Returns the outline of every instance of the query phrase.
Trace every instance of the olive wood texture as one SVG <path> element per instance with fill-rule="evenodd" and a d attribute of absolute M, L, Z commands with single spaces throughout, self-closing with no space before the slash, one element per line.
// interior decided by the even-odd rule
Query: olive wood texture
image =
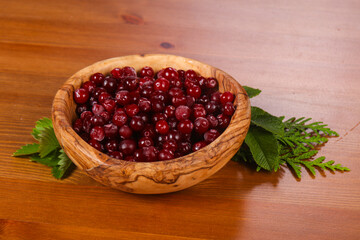
<path fill-rule="evenodd" d="M 133 55 L 113 58 L 98 62 L 81 70 L 68 79 L 56 94 L 53 104 L 52 115 L 55 133 L 61 145 L 66 153 L 76 165 L 97 181 L 105 185 L 124 191 L 133 193 L 150 194 L 167 193 L 182 190 L 200 182 L 212 175 L 225 165 L 239 149 L 246 135 L 250 122 L 250 105 L 248 96 L 239 83 L 226 73 L 212 66 L 190 59 L 173 55 L 150 54 L 148 55 Z M 97 72 L 108 74 L 114 67 L 132 66 L 138 71 L 145 66 L 151 66 L 156 72 L 166 67 L 172 67 L 185 70 L 192 69 L 206 77 L 214 77 L 219 81 L 219 92 L 229 91 L 235 94 L 235 100 L 236 110 L 227 129 L 212 143 L 196 152 L 169 161 L 147 162 L 131 162 L 112 158 L 98 151 L 85 142 L 72 128 L 71 124 L 76 118 L 75 110 L 76 106 L 73 100 L 73 92 L 80 87 L 83 82 L 88 81 L 90 76 Z"/>

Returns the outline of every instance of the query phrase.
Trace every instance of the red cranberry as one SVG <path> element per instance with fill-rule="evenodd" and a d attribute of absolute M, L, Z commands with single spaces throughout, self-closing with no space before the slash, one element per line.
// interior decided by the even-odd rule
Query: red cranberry
<path fill-rule="evenodd" d="M 139 109 L 144 112 L 149 112 L 151 109 L 151 104 L 150 100 L 144 97 L 142 97 L 139 99 L 138 106 L 139 104 Z"/>
<path fill-rule="evenodd" d="M 199 117 L 195 119 L 194 123 L 194 127 L 195 131 L 201 134 L 205 133 L 209 128 L 210 124 L 208 120 L 206 118 L 202 117 Z"/>
<path fill-rule="evenodd" d="M 129 93 L 130 97 L 130 101 L 133 103 L 134 103 L 138 104 L 139 98 L 140 100 L 140 95 L 139 91 L 133 91 Z"/>
<path fill-rule="evenodd" d="M 144 162 L 145 160 L 143 152 L 143 149 L 139 149 L 135 150 L 133 157 L 136 162 Z"/>
<path fill-rule="evenodd" d="M 89 93 L 93 93 L 96 87 L 96 84 L 90 81 L 86 81 L 88 82 L 84 82 L 82 85 L 82 88 L 86 89 Z"/>
<path fill-rule="evenodd" d="M 90 135 L 88 133 L 83 132 L 83 134 L 82 132 L 80 136 L 84 141 L 89 142 L 90 140 Z"/>
<path fill-rule="evenodd" d="M 136 77 L 136 72 L 134 68 L 132 67 L 127 66 L 122 69 L 122 70 L 124 74 L 125 77 Z"/>
<path fill-rule="evenodd" d="M 197 76 L 197 74 L 194 70 L 190 69 L 185 72 L 185 77 L 189 79 L 195 79 Z"/>
<path fill-rule="evenodd" d="M 168 136 L 166 135 L 157 135 L 156 140 L 158 146 L 161 147 L 162 147 L 163 143 L 164 143 L 168 140 Z"/>
<path fill-rule="evenodd" d="M 80 89 L 75 90 L 74 95 L 74 99 L 77 104 L 82 104 L 87 102 L 89 98 L 89 93 L 86 89 L 82 88 L 78 88 Z"/>
<path fill-rule="evenodd" d="M 210 99 L 212 101 L 217 102 L 215 103 L 220 103 L 220 99 L 221 93 L 217 91 L 217 92 L 212 93 Z"/>
<path fill-rule="evenodd" d="M 167 102 L 168 100 L 168 95 L 167 93 L 160 90 L 155 90 L 151 95 L 151 101 L 155 101 L 156 100 L 163 102 Z"/>
<path fill-rule="evenodd" d="M 114 93 L 117 89 L 117 83 L 116 79 L 113 78 L 108 76 L 108 77 L 105 78 L 103 82 L 103 87 L 110 93 Z"/>
<path fill-rule="evenodd" d="M 131 137 L 133 133 L 131 129 L 128 125 L 123 125 L 123 126 L 119 128 L 119 134 L 122 139 L 127 139 L 131 138 Z"/>
<path fill-rule="evenodd" d="M 109 152 L 108 155 L 113 158 L 119 159 L 123 159 L 123 154 L 121 152 L 117 151 L 112 151 L 114 152 Z"/>
<path fill-rule="evenodd" d="M 175 117 L 170 117 L 172 118 L 168 118 L 167 121 L 170 129 L 176 129 L 178 121 Z"/>
<path fill-rule="evenodd" d="M 197 102 L 200 104 L 204 105 L 208 103 L 209 101 L 209 99 L 207 95 L 201 95 L 203 96 L 199 96 L 201 97 L 197 99 Z"/>
<path fill-rule="evenodd" d="M 144 127 L 145 123 L 144 122 L 141 118 L 142 117 L 136 116 L 134 116 L 131 120 L 129 126 L 130 124 L 131 129 L 135 131 L 141 131 Z"/>
<path fill-rule="evenodd" d="M 195 102 L 195 98 L 189 95 L 187 95 L 186 98 L 186 104 L 188 107 L 192 107 L 193 106 Z"/>
<path fill-rule="evenodd" d="M 181 121 L 177 126 L 178 130 L 182 133 L 184 134 L 188 134 L 192 132 L 193 128 L 194 127 L 192 122 L 189 120 L 188 119 Z"/>
<path fill-rule="evenodd" d="M 91 122 L 93 126 L 102 126 L 106 123 L 105 122 L 104 118 L 99 115 L 95 115 L 91 117 Z"/>
<path fill-rule="evenodd" d="M 227 102 L 223 107 L 223 113 L 228 116 L 232 116 L 235 111 L 235 107 L 234 106 L 231 102 Z"/>
<path fill-rule="evenodd" d="M 223 114 L 219 114 L 217 117 L 219 123 L 218 125 L 219 127 L 224 129 L 228 126 L 230 122 L 230 118 L 227 116 Z"/>
<path fill-rule="evenodd" d="M 207 81 L 208 79 L 207 84 L 207 90 L 213 91 L 216 90 L 216 89 L 218 85 L 218 83 L 216 79 L 214 78 L 208 78 Z"/>
<path fill-rule="evenodd" d="M 124 76 L 124 71 L 123 73 L 122 69 L 118 68 L 114 68 L 110 73 L 111 73 L 112 77 L 114 77 L 114 78 L 119 80 L 120 79 Z"/>
<path fill-rule="evenodd" d="M 152 121 L 155 123 L 161 120 L 165 120 L 167 119 L 165 114 L 161 113 L 155 113 L 152 117 Z"/>
<path fill-rule="evenodd" d="M 81 119 L 85 119 L 87 117 L 92 117 L 94 114 L 90 111 L 85 111 L 81 113 L 80 117 Z"/>
<path fill-rule="evenodd" d="M 184 81 L 185 77 L 185 71 L 183 70 L 178 70 L 178 75 L 180 79 L 180 80 Z"/>
<path fill-rule="evenodd" d="M 184 94 L 184 93 L 181 89 L 177 87 L 174 87 L 169 90 L 169 95 L 172 97 L 176 97 L 183 96 Z"/>
<path fill-rule="evenodd" d="M 140 110 L 138 106 L 139 105 L 133 104 L 129 104 L 131 105 L 127 105 L 125 108 L 126 114 L 131 117 L 132 117 L 138 114 Z"/>
<path fill-rule="evenodd" d="M 154 71 L 151 67 L 147 66 L 143 67 L 140 71 L 140 76 L 143 77 L 147 76 L 148 77 L 154 77 Z"/>
<path fill-rule="evenodd" d="M 104 148 L 102 144 L 98 141 L 94 139 L 92 139 L 88 142 L 89 144 L 89 145 L 93 147 L 99 151 L 102 151 Z"/>
<path fill-rule="evenodd" d="M 77 118 L 73 124 L 73 129 L 78 133 L 80 133 L 82 129 L 83 125 L 83 122 L 81 118 L 78 119 Z"/>
<path fill-rule="evenodd" d="M 222 93 L 220 97 L 220 101 L 223 105 L 228 102 L 232 103 L 234 99 L 234 95 L 232 93 L 228 92 L 223 92 L 225 93 Z"/>
<path fill-rule="evenodd" d="M 178 130 L 172 129 L 174 130 L 170 130 L 167 136 L 168 138 L 168 140 L 175 140 L 176 142 L 180 142 L 181 138 L 181 134 Z"/>
<path fill-rule="evenodd" d="M 201 88 L 199 86 L 193 85 L 194 86 L 190 87 L 186 90 L 186 93 L 195 98 L 196 99 L 198 99 L 201 95 Z"/>
<path fill-rule="evenodd" d="M 109 138 L 116 138 L 118 134 L 118 127 L 115 125 L 111 123 L 104 125 L 104 132 L 106 137 Z"/>
<path fill-rule="evenodd" d="M 144 123 L 148 123 L 150 120 L 150 118 L 148 114 L 141 112 L 137 115 L 142 119 Z"/>
<path fill-rule="evenodd" d="M 98 98 L 98 100 L 101 104 L 104 103 L 105 100 L 110 99 L 111 99 L 111 95 L 107 92 L 101 92 Z"/>
<path fill-rule="evenodd" d="M 91 127 L 92 127 L 91 118 L 92 117 L 88 116 L 84 118 L 83 121 L 83 131 L 87 133 L 90 133 Z"/>
<path fill-rule="evenodd" d="M 171 117 L 175 116 L 175 107 L 171 105 L 169 105 L 165 107 L 164 113 L 165 113 L 167 117 Z"/>
<path fill-rule="evenodd" d="M 96 73 L 90 76 L 90 81 L 94 83 L 97 86 L 101 86 L 103 82 L 105 77 L 104 76 L 104 75 L 100 73 Z"/>
<path fill-rule="evenodd" d="M 134 140 L 128 139 L 124 139 L 126 140 L 122 140 L 119 144 L 119 151 L 123 153 L 124 155 L 128 156 L 133 154 L 136 149 L 136 142 Z"/>
<path fill-rule="evenodd" d="M 129 91 L 134 91 L 138 88 L 139 84 L 139 80 L 137 78 L 133 77 L 128 77 L 125 81 L 125 85 Z"/>
<path fill-rule="evenodd" d="M 113 116 L 112 121 L 116 126 L 120 127 L 127 123 L 128 119 L 127 115 L 124 113 L 115 113 Z"/>
<path fill-rule="evenodd" d="M 140 87 L 149 85 L 153 85 L 154 81 L 153 78 L 145 76 L 145 77 L 139 79 L 139 83 Z"/>
<path fill-rule="evenodd" d="M 147 86 L 143 86 L 140 90 L 140 95 L 143 97 L 149 98 L 151 97 L 154 90 L 152 85 L 145 85 Z"/>
<path fill-rule="evenodd" d="M 184 120 L 189 118 L 191 114 L 191 112 L 190 108 L 184 105 L 181 105 L 177 107 L 175 111 L 175 117 L 180 121 Z"/>
<path fill-rule="evenodd" d="M 92 110 L 93 114 L 98 115 L 100 115 L 104 110 L 105 112 L 105 109 L 102 105 L 98 104 L 94 104 L 92 108 Z"/>
<path fill-rule="evenodd" d="M 206 111 L 205 108 L 201 105 L 197 106 L 194 106 L 193 109 L 193 114 L 194 118 L 203 117 L 207 116 L 206 115 Z"/>
<path fill-rule="evenodd" d="M 199 150 L 207 145 L 207 143 L 203 141 L 202 141 L 195 143 L 192 147 L 192 149 L 194 152 Z"/>
<path fill-rule="evenodd" d="M 212 128 L 216 128 L 218 125 L 218 121 L 216 117 L 212 115 L 209 115 L 206 117 L 210 124 L 211 129 Z"/>
<path fill-rule="evenodd" d="M 159 78 L 162 77 L 168 80 L 176 79 L 178 78 L 178 74 L 177 70 L 171 67 L 169 67 L 164 69 L 163 70 L 163 71 L 160 76 L 158 76 Z"/>
<path fill-rule="evenodd" d="M 109 112 L 105 111 L 101 113 L 100 112 L 100 116 L 104 118 L 104 120 L 106 123 L 109 122 L 111 117 Z"/>
<path fill-rule="evenodd" d="M 83 112 L 88 110 L 87 105 L 85 104 L 81 104 L 77 106 L 76 111 L 78 114 L 82 114 Z"/>
<path fill-rule="evenodd" d="M 217 112 L 219 108 L 218 104 L 214 101 L 212 101 L 208 102 L 205 106 L 205 109 L 208 114 L 212 114 Z"/>
<path fill-rule="evenodd" d="M 152 103 L 152 110 L 155 112 L 161 112 L 163 111 L 165 107 L 165 103 L 159 100 L 153 100 Z"/>
<path fill-rule="evenodd" d="M 158 158 L 158 150 L 153 146 L 149 146 L 151 147 L 146 147 L 142 148 L 143 152 L 144 160 L 148 162 L 152 162 L 157 160 Z"/>
<path fill-rule="evenodd" d="M 186 88 L 190 88 L 197 85 L 196 81 L 194 79 L 186 78 L 186 79 L 184 83 L 184 84 Z"/>
<path fill-rule="evenodd" d="M 102 104 L 107 112 L 111 113 L 114 112 L 116 105 L 115 101 L 111 99 L 106 99 Z"/>
<path fill-rule="evenodd" d="M 149 124 L 145 126 L 143 130 L 141 135 L 145 137 L 148 137 L 153 139 L 155 136 L 155 130 L 153 126 Z"/>
<path fill-rule="evenodd" d="M 179 88 L 182 88 L 183 86 L 183 81 L 180 79 L 175 79 L 171 80 L 171 86 Z"/>
<path fill-rule="evenodd" d="M 169 131 L 169 127 L 168 123 L 164 120 L 159 120 L 161 121 L 156 122 L 155 129 L 158 133 L 163 134 L 167 134 Z"/>
<path fill-rule="evenodd" d="M 118 104 L 124 106 L 129 104 L 131 100 L 130 101 L 130 96 L 129 91 L 125 90 L 121 90 L 117 92 L 115 97 L 117 105 Z"/>
<path fill-rule="evenodd" d="M 176 97 L 173 97 L 172 100 L 172 104 L 176 107 L 177 107 L 181 105 L 187 105 L 187 98 L 184 96 L 180 96 Z"/>
<path fill-rule="evenodd" d="M 160 150 L 160 151 L 158 155 L 158 158 L 160 161 L 165 160 L 170 160 L 174 158 L 174 153 L 171 151 L 167 149 L 164 149 Z"/>
<path fill-rule="evenodd" d="M 201 89 L 206 89 L 208 84 L 208 79 L 205 78 L 201 76 L 198 76 L 196 79 L 197 84 L 198 84 Z"/>
<path fill-rule="evenodd" d="M 177 149 L 177 144 L 176 140 L 172 139 L 170 139 L 166 141 L 163 144 L 163 149 L 167 149 L 173 152 L 175 152 Z"/>
<path fill-rule="evenodd" d="M 115 114 L 120 114 L 118 113 L 126 114 L 126 112 L 124 108 L 118 107 L 115 111 L 114 115 Z"/>
<path fill-rule="evenodd" d="M 108 152 L 113 152 L 118 150 L 118 142 L 115 140 L 110 140 L 106 142 L 105 147 L 106 148 Z"/>
<path fill-rule="evenodd" d="M 154 88 L 155 90 L 159 90 L 165 92 L 167 92 L 169 90 L 170 84 L 169 80 L 168 80 L 164 78 L 160 78 L 156 80 L 154 84 Z"/>
<path fill-rule="evenodd" d="M 140 148 L 152 146 L 154 145 L 154 143 L 152 139 L 153 138 L 147 137 L 143 137 L 139 139 L 138 144 L 138 145 Z"/>
<path fill-rule="evenodd" d="M 181 142 L 178 147 L 179 152 L 183 155 L 190 153 L 190 152 L 192 148 L 192 147 L 191 143 L 186 141 L 187 142 Z"/>
<path fill-rule="evenodd" d="M 205 142 L 209 143 L 213 142 L 216 138 L 220 136 L 220 134 L 217 130 L 213 129 L 208 130 L 210 131 L 205 132 L 204 137 Z"/>
<path fill-rule="evenodd" d="M 105 137 L 105 133 L 103 127 L 99 126 L 96 126 L 91 129 L 90 134 L 91 139 L 97 140 L 98 141 L 102 141 Z"/>

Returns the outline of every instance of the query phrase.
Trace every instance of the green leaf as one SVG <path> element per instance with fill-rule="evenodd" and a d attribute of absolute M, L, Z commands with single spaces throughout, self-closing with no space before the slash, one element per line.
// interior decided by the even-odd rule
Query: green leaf
<path fill-rule="evenodd" d="M 247 86 L 243 86 L 243 87 L 247 93 L 249 97 L 250 98 L 254 97 L 260 94 L 261 92 L 261 90 L 259 89 L 252 88 Z"/>
<path fill-rule="evenodd" d="M 39 144 L 40 142 L 39 150 L 39 154 L 42 159 L 44 157 L 53 151 L 59 148 L 60 148 L 60 146 L 54 132 L 54 129 L 51 127 L 45 127 L 38 136 L 40 137 Z"/>
<path fill-rule="evenodd" d="M 279 117 L 276 117 L 257 107 L 251 107 L 251 123 L 263 128 L 268 131 L 272 133 L 281 136 L 285 135 L 284 134 L 284 125 Z"/>
<path fill-rule="evenodd" d="M 279 155 L 278 143 L 274 135 L 270 132 L 262 128 L 254 126 L 251 126 L 245 139 L 245 142 L 249 148 L 252 154 L 255 161 L 260 167 L 270 171 L 274 169 L 276 162 L 280 160 Z"/>
<path fill-rule="evenodd" d="M 13 156 L 17 157 L 18 156 L 24 156 L 33 154 L 38 152 L 39 148 L 39 144 L 38 143 L 34 143 L 32 144 L 27 144 L 23 146 L 19 149 L 14 152 L 13 155 Z"/>
<path fill-rule="evenodd" d="M 32 132 L 32 136 L 37 140 L 40 140 L 40 136 L 39 136 L 44 129 L 47 128 L 52 128 L 53 126 L 51 119 L 45 117 L 37 121 L 35 127 Z"/>
<path fill-rule="evenodd" d="M 72 165 L 72 161 L 70 159 L 65 153 L 62 148 L 58 157 L 59 158 L 59 162 L 58 162 L 57 166 L 53 167 L 52 172 L 53 176 L 58 179 L 62 178 L 65 173 L 70 166 Z"/>
<path fill-rule="evenodd" d="M 59 151 L 55 151 L 50 154 L 42 158 L 40 156 L 38 153 L 34 154 L 31 157 L 30 155 L 30 160 L 45 165 L 49 167 L 54 167 L 58 165 L 59 160 L 58 155 L 59 155 Z"/>

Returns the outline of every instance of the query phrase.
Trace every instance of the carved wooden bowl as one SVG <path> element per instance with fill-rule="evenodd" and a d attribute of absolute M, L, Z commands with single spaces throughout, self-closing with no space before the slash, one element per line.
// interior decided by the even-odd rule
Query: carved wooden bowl
<path fill-rule="evenodd" d="M 153 54 L 149 55 L 135 55 L 113 58 L 98 62 L 81 70 L 68 79 L 55 96 L 52 109 L 53 124 L 56 135 L 61 145 L 66 153 L 76 165 L 91 177 L 102 184 L 127 192 L 145 194 L 157 194 L 178 191 L 194 185 L 209 177 L 223 167 L 239 149 L 244 139 L 250 124 L 250 105 L 248 97 L 245 91 L 236 80 L 226 73 L 218 69 L 203 63 L 190 59 L 172 55 Z M 114 67 L 133 66 L 137 71 L 146 66 L 151 66 L 156 72 L 165 67 L 172 67 L 185 70 L 193 69 L 205 77 L 214 77 L 218 80 L 220 92 L 229 91 L 235 94 L 235 100 L 236 110 L 227 129 L 212 143 L 196 152 L 172 160 L 153 162 L 130 162 L 112 158 L 98 151 L 86 143 L 72 128 L 72 123 L 76 118 L 76 105 L 73 99 L 73 92 L 80 87 L 82 83 L 89 80 L 90 75 L 97 72 L 108 74 Z"/>

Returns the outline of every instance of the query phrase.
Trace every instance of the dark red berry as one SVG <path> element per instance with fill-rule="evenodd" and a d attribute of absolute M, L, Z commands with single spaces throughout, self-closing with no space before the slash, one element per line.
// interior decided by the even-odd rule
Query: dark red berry
<path fill-rule="evenodd" d="M 137 131 L 141 131 L 144 127 L 145 123 L 144 122 L 140 116 L 134 116 L 131 120 L 129 126 L 130 126 L 132 130 Z"/>
<path fill-rule="evenodd" d="M 189 118 L 191 114 L 191 111 L 189 107 L 184 105 L 181 105 L 177 107 L 175 111 L 175 117 L 180 121 L 184 120 Z"/>
<path fill-rule="evenodd" d="M 207 145 L 207 143 L 203 141 L 202 141 L 195 143 L 192 147 L 192 149 L 194 152 L 199 150 Z"/>
<path fill-rule="evenodd" d="M 235 107 L 234 106 L 231 102 L 227 102 L 223 107 L 223 113 L 228 116 L 232 116 L 235 111 Z"/>
<path fill-rule="evenodd" d="M 183 155 L 190 153 L 190 152 L 192 148 L 192 146 L 190 142 L 186 141 L 185 142 L 181 142 L 178 146 L 178 151 Z"/>
<path fill-rule="evenodd" d="M 223 92 L 225 93 L 222 93 L 220 97 L 220 101 L 223 105 L 228 102 L 232 103 L 234 99 L 234 95 L 232 93 L 228 92 Z"/>
<path fill-rule="evenodd" d="M 207 116 L 206 115 L 206 111 L 205 108 L 201 105 L 196 105 L 198 106 L 194 106 L 193 109 L 193 114 L 194 118 L 203 117 Z"/>
<path fill-rule="evenodd" d="M 103 127 L 99 126 L 96 126 L 91 129 L 90 134 L 91 139 L 96 140 L 100 142 L 101 141 L 105 138 L 105 133 Z"/>
<path fill-rule="evenodd" d="M 88 82 L 84 82 L 82 85 L 82 88 L 86 89 L 89 93 L 93 93 L 96 87 L 96 84 L 90 81 L 86 81 Z"/>
<path fill-rule="evenodd" d="M 87 102 L 89 98 L 89 93 L 86 89 L 82 88 L 78 88 L 80 89 L 75 90 L 74 95 L 74 99 L 77 104 L 83 104 Z"/>
<path fill-rule="evenodd" d="M 167 149 L 163 149 L 159 151 L 158 158 L 160 161 L 165 160 L 170 160 L 174 158 L 174 153 L 171 151 Z"/>
<path fill-rule="evenodd" d="M 125 90 L 121 90 L 117 92 L 115 97 L 116 103 L 122 106 L 128 105 L 130 102 L 131 101 L 129 91 Z"/>
<path fill-rule="evenodd" d="M 82 112 L 89 110 L 88 109 L 87 104 L 79 104 L 76 109 L 76 111 L 79 115 L 83 113 Z"/>
<path fill-rule="evenodd" d="M 83 123 L 82 119 L 80 117 L 78 120 L 77 118 L 73 124 L 73 129 L 78 133 L 80 133 L 82 131 Z"/>
<path fill-rule="evenodd" d="M 112 151 L 114 152 L 109 152 L 108 155 L 113 158 L 119 159 L 123 159 L 123 154 L 121 152 L 117 151 Z"/>
<path fill-rule="evenodd" d="M 100 112 L 100 116 L 104 118 L 105 122 L 108 123 L 109 122 L 111 117 L 109 112 L 105 111 L 104 110 L 101 114 Z"/>
<path fill-rule="evenodd" d="M 153 146 L 149 146 L 151 147 L 146 147 L 142 148 L 143 152 L 144 160 L 147 162 L 152 162 L 157 160 L 158 158 L 158 150 Z"/>
<path fill-rule="evenodd" d="M 167 118 L 167 116 L 163 113 L 155 113 L 152 117 L 152 122 L 156 123 L 157 122 L 161 120 L 166 120 Z"/>
<path fill-rule="evenodd" d="M 184 94 L 184 93 L 181 89 L 177 87 L 174 87 L 169 90 L 169 95 L 172 97 L 176 97 L 183 96 Z"/>
<path fill-rule="evenodd" d="M 206 89 L 208 84 L 208 79 L 205 78 L 201 76 L 198 76 L 196 79 L 197 84 L 198 84 L 201 89 Z"/>
<path fill-rule="evenodd" d="M 201 97 L 197 99 L 197 103 L 204 105 L 208 103 L 210 101 L 207 95 L 203 94 L 205 95 L 199 96 Z"/>
<path fill-rule="evenodd" d="M 129 93 L 131 102 L 132 103 L 138 104 L 140 98 L 140 94 L 139 91 L 135 90 L 137 91 L 133 91 Z"/>
<path fill-rule="evenodd" d="M 122 140 L 119 144 L 119 151 L 123 153 L 124 155 L 128 156 L 133 154 L 136 149 L 136 142 L 134 140 L 128 139 L 124 139 L 126 140 Z"/>
<path fill-rule="evenodd" d="M 216 117 L 212 115 L 209 115 L 206 117 L 210 124 L 210 128 L 216 128 L 218 125 L 218 121 Z"/>
<path fill-rule="evenodd" d="M 107 78 L 106 76 L 103 82 L 103 87 L 110 93 L 114 93 L 117 89 L 117 83 L 116 79 L 113 78 L 108 76 Z"/>
<path fill-rule="evenodd" d="M 173 152 L 175 152 L 176 151 L 178 147 L 177 145 L 177 141 L 173 139 L 170 139 L 166 141 L 163 144 L 163 149 L 167 149 Z"/>
<path fill-rule="evenodd" d="M 138 116 L 142 118 L 140 119 L 142 119 L 144 123 L 148 123 L 150 120 L 150 119 L 149 115 L 143 112 L 139 112 L 141 113 L 138 113 Z"/>
<path fill-rule="evenodd" d="M 153 138 L 147 137 L 143 137 L 139 139 L 138 144 L 138 145 L 140 148 L 152 146 L 154 145 L 154 143 L 152 139 Z"/>
<path fill-rule="evenodd" d="M 152 110 L 155 112 L 161 112 L 163 111 L 165 107 L 165 103 L 159 100 L 153 100 L 152 103 Z"/>
<path fill-rule="evenodd" d="M 195 79 L 197 76 L 197 74 L 194 70 L 190 69 L 185 72 L 185 77 L 189 79 Z"/>
<path fill-rule="evenodd" d="M 143 152 L 143 149 L 139 149 L 135 150 L 135 151 L 133 155 L 134 160 L 137 162 L 144 162 L 145 160 Z"/>
<path fill-rule="evenodd" d="M 143 77 L 154 77 L 154 71 L 151 67 L 147 66 L 143 67 L 140 71 L 140 76 Z"/>
<path fill-rule="evenodd" d="M 175 117 L 170 117 L 172 118 L 168 118 L 167 121 L 170 129 L 176 129 L 178 121 Z"/>
<path fill-rule="evenodd" d="M 132 129 L 127 125 L 124 125 L 120 127 L 119 130 L 119 136 L 123 139 L 127 139 L 131 138 L 131 137 L 133 133 Z"/>
<path fill-rule="evenodd" d="M 127 66 L 122 69 L 124 76 L 125 77 L 136 77 L 136 72 L 134 68 L 132 67 Z"/>
<path fill-rule="evenodd" d="M 83 131 L 87 133 L 90 133 L 91 127 L 92 127 L 91 118 L 92 117 L 88 116 L 84 118 L 83 121 Z"/>
<path fill-rule="evenodd" d="M 100 73 L 96 73 L 92 75 L 91 74 L 90 81 L 92 82 L 97 86 L 101 86 L 105 77 L 104 76 L 104 75 Z"/>
<path fill-rule="evenodd" d="M 102 104 L 107 112 L 111 113 L 115 111 L 116 104 L 114 100 L 110 99 L 106 99 Z"/>
<path fill-rule="evenodd" d="M 214 91 L 217 89 L 218 85 L 218 83 L 216 79 L 214 78 L 208 78 L 207 81 L 208 79 L 207 84 L 207 90 Z"/>
<path fill-rule="evenodd" d="M 159 120 L 161 121 L 156 122 L 155 129 L 159 134 L 167 134 L 169 131 L 169 127 L 168 123 L 164 120 Z"/>
<path fill-rule="evenodd" d="M 219 106 L 215 101 L 211 101 L 205 104 L 205 109 L 207 113 L 207 114 L 211 114 L 215 113 L 219 110 Z"/>
<path fill-rule="evenodd" d="M 124 113 L 115 113 L 113 116 L 112 121 L 116 126 L 120 127 L 127 123 L 128 119 L 127 115 Z"/>
<path fill-rule="evenodd" d="M 175 109 L 177 108 L 173 107 L 175 106 L 169 105 L 165 107 L 164 114 L 166 114 L 167 117 L 171 117 L 175 116 Z"/>
<path fill-rule="evenodd" d="M 85 119 L 87 117 L 92 117 L 94 114 L 90 111 L 85 111 L 81 113 L 80 117 L 81 119 Z"/>
<path fill-rule="evenodd" d="M 169 80 L 168 80 L 164 78 L 160 78 L 156 80 L 154 84 L 154 90 L 159 90 L 165 92 L 167 92 L 169 90 L 170 84 Z"/>
<path fill-rule="evenodd" d="M 147 124 L 142 131 L 141 135 L 145 137 L 148 137 L 153 139 L 155 136 L 156 135 L 155 130 L 153 126 L 149 124 Z"/>
<path fill-rule="evenodd" d="M 181 138 L 181 134 L 178 130 L 174 129 L 172 130 L 170 130 L 167 136 L 168 138 L 168 140 L 175 140 L 177 143 L 180 142 Z"/>
<path fill-rule="evenodd" d="M 125 83 L 125 87 L 130 91 L 134 91 L 138 88 L 139 84 L 139 79 L 135 77 L 128 77 L 127 79 L 126 77 Z"/>
<path fill-rule="evenodd" d="M 112 139 L 112 138 L 116 138 L 118 135 L 118 127 L 112 123 L 111 123 L 104 125 L 104 132 L 106 137 Z"/>
<path fill-rule="evenodd" d="M 159 73 L 161 72 L 161 75 L 158 76 L 158 78 L 162 77 L 168 80 L 176 79 L 178 78 L 178 74 L 177 70 L 171 67 L 170 67 L 163 69 L 162 73 L 161 70 Z"/>
<path fill-rule="evenodd" d="M 127 105 L 125 108 L 126 114 L 131 117 L 132 117 L 138 114 L 140 110 L 138 106 L 139 105 L 133 104 L 129 104 L 131 105 Z"/>
<path fill-rule="evenodd" d="M 153 85 L 148 85 L 141 87 L 140 92 L 140 94 L 141 96 L 149 99 L 151 97 L 153 92 L 154 92 Z"/>
<path fill-rule="evenodd" d="M 217 92 L 212 93 L 210 97 L 210 100 L 216 102 L 216 103 L 220 103 L 220 99 L 221 93 L 217 91 Z"/>
<path fill-rule="evenodd" d="M 89 144 L 89 145 L 93 147 L 99 151 L 102 151 L 104 147 L 103 146 L 100 142 L 94 139 L 92 139 L 88 142 Z"/>
<path fill-rule="evenodd" d="M 187 105 L 187 98 L 184 96 L 179 96 L 177 97 L 173 97 L 172 100 L 172 106 L 173 104 L 176 108 L 177 107 L 181 105 Z"/>
<path fill-rule="evenodd" d="M 111 99 L 111 95 L 107 92 L 101 92 L 98 98 L 98 100 L 101 104 L 104 103 L 105 100 L 110 99 Z"/>
<path fill-rule="evenodd" d="M 223 129 L 224 129 L 228 126 L 230 122 L 230 118 L 227 116 L 223 114 L 219 114 L 217 117 L 218 122 L 219 122 L 218 126 Z"/>
<path fill-rule="evenodd" d="M 119 80 L 119 79 L 123 78 L 124 74 L 123 70 L 119 68 L 115 68 L 110 72 L 112 76 L 112 77 Z"/>
<path fill-rule="evenodd" d="M 205 132 L 204 137 L 205 142 L 209 143 L 213 142 L 216 138 L 220 136 L 220 134 L 217 130 L 213 129 L 208 130 L 210 131 Z"/>
<path fill-rule="evenodd" d="M 104 110 L 105 112 L 105 109 L 102 105 L 98 104 L 94 104 L 92 107 L 92 111 L 94 115 L 100 115 Z"/>
<path fill-rule="evenodd" d="M 118 142 L 115 140 L 110 140 L 106 142 L 105 147 L 108 152 L 113 152 L 118 150 Z"/>
<path fill-rule="evenodd" d="M 194 127 L 195 131 L 201 134 L 205 133 L 209 128 L 210 127 L 210 123 L 209 122 L 206 118 L 202 117 L 199 117 L 195 119 L 194 123 Z"/>
<path fill-rule="evenodd" d="M 95 115 L 91 117 L 91 122 L 93 126 L 103 126 L 105 123 L 105 121 L 103 117 L 99 115 Z"/>
<path fill-rule="evenodd" d="M 144 97 L 141 97 L 139 100 L 138 104 L 139 108 L 142 112 L 149 112 L 151 109 L 151 104 L 150 100 Z"/>
<path fill-rule="evenodd" d="M 193 128 L 194 127 L 192 122 L 189 120 L 188 119 L 181 121 L 177 126 L 177 128 L 180 132 L 184 134 L 188 134 L 192 132 Z"/>

